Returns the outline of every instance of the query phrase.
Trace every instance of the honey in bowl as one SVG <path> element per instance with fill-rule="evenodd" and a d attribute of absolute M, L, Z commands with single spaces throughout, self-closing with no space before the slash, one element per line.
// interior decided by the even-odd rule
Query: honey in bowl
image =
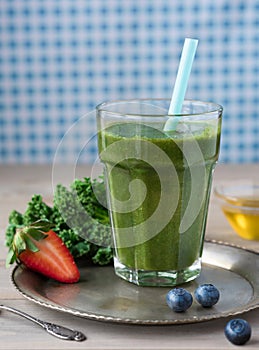
<path fill-rule="evenodd" d="M 247 185 L 242 185 L 220 186 L 215 189 L 215 193 L 221 200 L 221 206 L 224 213 L 230 224 L 235 231 L 243 238 L 251 240 L 259 240 L 259 185 L 251 184 L 245 184 Z"/>

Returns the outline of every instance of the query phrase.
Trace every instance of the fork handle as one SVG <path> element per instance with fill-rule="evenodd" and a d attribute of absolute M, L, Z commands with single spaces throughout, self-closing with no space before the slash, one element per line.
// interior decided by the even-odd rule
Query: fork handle
<path fill-rule="evenodd" d="M 50 334 L 61 339 L 66 340 L 82 341 L 87 339 L 85 335 L 81 332 L 76 330 L 70 329 L 66 327 L 52 323 L 46 322 L 32 316 L 22 311 L 8 306 L 2 305 L 0 305 L 0 309 L 2 309 L 13 313 L 33 322 L 41 326 L 42 327 Z"/>

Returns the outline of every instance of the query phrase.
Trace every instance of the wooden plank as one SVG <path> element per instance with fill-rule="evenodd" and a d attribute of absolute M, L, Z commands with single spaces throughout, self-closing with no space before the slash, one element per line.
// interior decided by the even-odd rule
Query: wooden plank
<path fill-rule="evenodd" d="M 220 320 L 204 323 L 176 326 L 140 326 L 118 325 L 87 320 L 51 310 L 46 309 L 38 305 L 34 305 L 25 300 L 15 301 L 8 300 L 9 305 L 20 309 L 37 317 L 48 321 L 57 323 L 83 331 L 88 337 L 87 341 L 80 343 L 59 340 L 45 333 L 45 331 L 36 325 L 15 315 L 2 311 L 0 319 L 0 349 L 75 349 L 79 348 L 90 349 L 212 349 L 231 348 L 233 347 L 226 339 L 224 335 L 224 327 L 228 319 Z M 259 334 L 256 328 L 253 335 L 253 342 L 247 344 L 246 349 L 258 348 L 259 340 Z M 258 311 L 248 313 L 245 318 L 254 326 L 259 315 Z"/>

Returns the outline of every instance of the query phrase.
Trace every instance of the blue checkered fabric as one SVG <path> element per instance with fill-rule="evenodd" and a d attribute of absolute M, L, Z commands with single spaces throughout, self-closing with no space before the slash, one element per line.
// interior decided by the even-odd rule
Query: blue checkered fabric
<path fill-rule="evenodd" d="M 93 111 L 95 105 L 105 100 L 140 97 L 170 97 L 176 74 L 184 38 L 191 37 L 200 39 L 187 93 L 188 98 L 213 101 L 224 105 L 223 135 L 220 161 L 225 162 L 259 162 L 259 0 L 216 0 L 184 0 L 178 1 L 156 0 L 0 0 L 0 162 L 52 162 L 64 134 L 66 139 L 59 151 L 60 161 L 73 161 L 77 158 L 92 163 L 96 157 L 96 144 L 94 140 L 88 141 L 95 132 L 95 119 Z"/>

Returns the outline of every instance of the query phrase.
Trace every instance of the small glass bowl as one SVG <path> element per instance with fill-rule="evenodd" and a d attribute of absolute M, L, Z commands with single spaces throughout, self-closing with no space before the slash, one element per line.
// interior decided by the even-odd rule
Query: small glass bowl
<path fill-rule="evenodd" d="M 259 184 L 256 184 L 252 182 L 240 183 L 236 183 L 220 185 L 216 186 L 214 192 L 217 197 L 220 201 L 221 207 L 228 221 L 237 234 L 243 238 L 250 240 L 259 240 Z"/>

